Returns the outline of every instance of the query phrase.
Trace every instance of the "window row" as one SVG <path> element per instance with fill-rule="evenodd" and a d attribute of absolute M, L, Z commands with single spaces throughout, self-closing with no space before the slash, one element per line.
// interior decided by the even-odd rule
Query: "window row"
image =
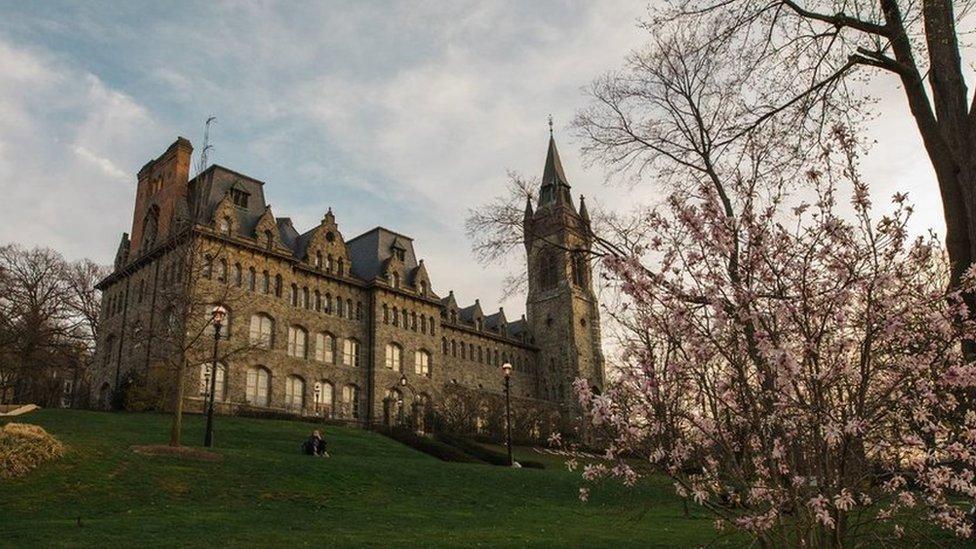
<path fill-rule="evenodd" d="M 385 351 L 385 362 L 386 368 L 398 372 L 402 372 L 403 354 L 403 348 L 397 343 L 387 343 Z M 432 356 L 427 350 L 420 349 L 414 352 L 414 373 L 427 377 L 431 377 Z"/>
<path fill-rule="evenodd" d="M 246 276 L 239 262 L 234 264 L 229 275 L 227 261 L 222 258 L 215 262 L 212 257 L 206 256 L 203 275 L 207 279 L 215 277 L 218 281 L 230 283 L 238 287 L 246 287 L 249 291 L 272 295 L 279 298 L 283 297 L 283 278 L 279 273 L 273 276 L 266 270 L 259 273 L 252 267 L 248 269 Z M 310 290 L 306 285 L 300 288 L 295 283 L 290 285 L 289 298 L 291 306 L 328 314 L 333 314 L 340 317 L 362 321 L 364 317 L 363 305 L 361 301 L 355 301 L 338 295 L 334 296 L 330 293 L 323 293 L 316 289 Z"/>
<path fill-rule="evenodd" d="M 405 329 L 409 329 L 415 332 L 419 331 L 424 334 L 435 335 L 435 322 L 434 317 L 421 314 L 420 315 L 415 311 L 409 311 L 406 309 L 400 309 L 395 306 L 391 307 L 383 303 L 383 322 L 395 326 L 401 326 Z"/>
<path fill-rule="evenodd" d="M 516 355 L 510 355 L 506 352 L 501 352 L 497 349 L 493 350 L 483 346 L 452 339 L 448 340 L 446 337 L 442 339 L 442 353 L 454 357 L 459 357 L 464 360 L 469 360 L 488 365 L 500 366 L 505 363 L 510 363 L 516 370 L 521 371 L 527 365 L 522 356 Z"/>
<path fill-rule="evenodd" d="M 342 340 L 341 357 L 337 357 L 337 339 L 333 334 L 326 332 L 315 333 L 312 352 L 309 354 L 309 335 L 307 330 L 301 326 L 293 325 L 287 328 L 287 342 L 286 351 L 289 356 L 306 359 L 310 357 L 319 362 L 337 364 L 337 358 L 341 358 L 341 364 L 352 367 L 359 367 L 361 359 L 361 346 L 359 341 L 354 338 L 346 338 Z M 263 313 L 258 313 L 251 316 L 249 335 L 249 343 L 257 348 L 270 349 L 275 348 L 275 320 L 270 316 Z"/>
<path fill-rule="evenodd" d="M 307 394 L 307 382 L 299 375 L 289 375 L 285 377 L 283 407 L 289 410 L 299 412 L 310 412 L 325 417 L 337 417 L 358 419 L 361 413 L 360 390 L 355 384 L 348 384 L 342 387 L 341 394 L 336 395 L 334 386 L 330 380 L 315 381 L 312 387 L 311 395 Z M 248 368 L 245 374 L 246 380 L 244 402 L 252 406 L 268 407 L 271 403 L 271 372 L 263 366 L 257 365 Z M 209 398 L 211 383 L 214 383 L 214 392 L 217 401 L 224 401 L 226 397 L 227 374 L 225 365 L 218 362 L 216 379 L 211 381 L 212 363 L 200 364 L 198 395 L 205 398 Z M 340 397 L 339 406 L 335 406 L 336 396 Z"/>

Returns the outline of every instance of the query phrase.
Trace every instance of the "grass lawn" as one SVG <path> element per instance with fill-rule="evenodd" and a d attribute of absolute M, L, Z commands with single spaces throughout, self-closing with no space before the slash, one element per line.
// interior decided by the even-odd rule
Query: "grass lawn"
<path fill-rule="evenodd" d="M 165 442 L 170 416 L 151 414 L 117 414 L 62 410 L 44 410 L 19 417 L 16 421 L 39 424 L 68 445 L 67 456 L 16 480 L 0 481 L 0 546 L 159 545 L 201 546 L 217 544 L 246 545 L 388 545 L 401 542 L 415 545 L 685 547 L 707 544 L 715 538 L 709 518 L 699 513 L 683 519 L 682 507 L 665 480 L 650 479 L 634 490 L 608 484 L 595 491 L 586 505 L 578 502 L 579 475 L 560 469 L 534 470 L 442 462 L 371 432 L 330 426 L 327 433 L 332 459 L 317 459 L 300 455 L 297 447 L 312 427 L 305 423 L 221 417 L 217 419 L 216 449 L 225 459 L 216 463 L 134 454 L 129 446 Z M 188 415 L 184 435 L 186 441 L 198 445 L 203 433 L 203 418 Z M 716 545 L 733 544 L 725 538 Z"/>

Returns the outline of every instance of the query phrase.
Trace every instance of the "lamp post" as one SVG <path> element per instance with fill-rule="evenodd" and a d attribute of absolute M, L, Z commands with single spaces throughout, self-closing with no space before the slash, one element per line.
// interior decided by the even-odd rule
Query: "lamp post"
<path fill-rule="evenodd" d="M 218 305 L 214 307 L 211 312 L 212 316 L 211 320 L 214 330 L 214 338 L 212 368 L 210 374 L 209 401 L 206 424 L 204 446 L 210 448 L 213 444 L 213 419 L 215 400 L 216 381 L 218 370 L 218 347 L 222 325 L 227 313 L 226 309 Z"/>
<path fill-rule="evenodd" d="M 504 376 L 505 402 L 506 408 L 506 442 L 508 458 L 508 463 L 510 467 L 514 465 L 512 450 L 511 423 L 510 402 L 510 378 L 512 369 L 512 365 L 506 362 L 501 366 Z"/>

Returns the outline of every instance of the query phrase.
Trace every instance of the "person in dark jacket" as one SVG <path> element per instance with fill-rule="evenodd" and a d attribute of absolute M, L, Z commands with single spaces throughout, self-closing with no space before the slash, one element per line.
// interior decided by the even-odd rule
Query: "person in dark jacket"
<path fill-rule="evenodd" d="M 329 457 L 329 456 L 326 450 L 326 443 L 319 430 L 315 430 L 306 440 L 303 444 L 303 450 L 305 454 L 309 455 L 325 457 Z"/>

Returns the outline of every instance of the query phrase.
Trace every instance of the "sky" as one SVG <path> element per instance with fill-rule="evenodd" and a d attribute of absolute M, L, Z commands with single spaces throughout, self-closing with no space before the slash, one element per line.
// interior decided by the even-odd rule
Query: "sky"
<path fill-rule="evenodd" d="M 291 217 L 300 233 L 316 225 L 331 206 L 346 240 L 379 225 L 414 237 L 417 256 L 425 258 L 435 291 L 445 296 L 452 288 L 462 306 L 480 298 L 486 312 L 503 304 L 510 319 L 524 312 L 524 296 L 501 301 L 503 279 L 512 265 L 478 265 L 462 228 L 469 209 L 503 193 L 510 169 L 528 176 L 541 176 L 548 137 L 547 115 L 553 116 L 561 156 L 575 196 L 586 194 L 588 204 L 617 210 L 659 196 L 651 182 L 631 189 L 608 185 L 601 166 L 586 167 L 567 124 L 586 101 L 581 89 L 603 72 L 620 66 L 626 54 L 647 39 L 636 23 L 646 13 L 643 2 L 604 1 L 300 2 L 221 1 L 207 2 L 0 2 L 0 217 L 0 241 L 54 247 L 70 259 L 88 257 L 106 264 L 112 261 L 122 232 L 130 231 L 137 170 L 182 135 L 199 148 L 207 116 L 216 116 L 209 160 L 266 182 L 265 193 L 277 217 Z M 936 185 L 900 91 L 893 80 L 880 77 L 871 84 L 881 112 L 869 135 L 878 142 L 863 163 L 878 200 L 907 189 L 918 210 L 912 229 L 945 231 Z"/>

